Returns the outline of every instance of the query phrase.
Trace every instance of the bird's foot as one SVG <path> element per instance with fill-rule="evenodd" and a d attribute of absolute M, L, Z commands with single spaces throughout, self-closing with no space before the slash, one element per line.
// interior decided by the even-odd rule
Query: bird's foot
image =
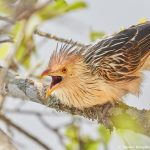
<path fill-rule="evenodd" d="M 111 132 L 113 128 L 112 127 L 112 123 L 109 117 L 109 115 L 108 111 L 113 107 L 114 107 L 114 103 L 110 102 L 108 103 L 107 103 L 103 105 L 100 107 L 100 111 L 98 112 L 100 112 L 98 116 L 98 121 L 101 123 L 107 128 L 108 128 Z"/>

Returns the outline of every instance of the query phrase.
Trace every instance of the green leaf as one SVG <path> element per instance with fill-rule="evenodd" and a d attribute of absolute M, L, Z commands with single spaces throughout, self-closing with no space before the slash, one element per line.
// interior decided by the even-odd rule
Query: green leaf
<path fill-rule="evenodd" d="M 74 140 L 75 138 L 75 141 L 78 137 L 79 132 L 78 134 L 79 130 L 80 129 L 76 126 L 74 125 L 69 126 L 66 130 L 65 135 L 71 139 Z"/>
<path fill-rule="evenodd" d="M 4 59 L 6 56 L 10 48 L 11 44 L 12 43 L 2 43 L 4 44 L 0 44 L 0 59 Z"/>
<path fill-rule="evenodd" d="M 63 1 L 55 1 L 57 2 L 52 2 L 54 3 L 50 4 L 43 9 L 38 12 L 37 12 L 39 16 L 40 16 L 42 20 L 45 20 L 50 19 L 60 14 L 61 14 L 62 10 L 67 4 Z"/>
<path fill-rule="evenodd" d="M 23 62 L 23 64 L 25 68 L 29 68 L 31 64 L 30 65 L 31 57 L 32 56 L 28 56 Z"/>
<path fill-rule="evenodd" d="M 13 10 L 12 12 L 12 8 L 8 7 L 6 1 L 7 0 L 0 0 L 0 15 L 4 16 L 8 16 L 12 14 Z"/>
<path fill-rule="evenodd" d="M 94 142 L 90 144 L 89 144 L 86 150 L 98 150 L 99 144 L 99 142 Z"/>
<path fill-rule="evenodd" d="M 94 31 L 90 32 L 90 37 L 91 41 L 95 41 L 95 40 L 103 38 L 105 34 L 104 32 L 99 32 Z"/>
<path fill-rule="evenodd" d="M 31 16 L 28 21 L 26 27 L 26 33 L 25 34 L 26 38 L 28 38 L 32 36 L 35 29 L 38 24 L 40 24 L 41 20 L 41 18 L 37 15 L 35 14 Z"/>
<path fill-rule="evenodd" d="M 67 4 L 65 1 L 61 0 L 62 1 L 58 1 L 49 5 L 43 9 L 38 12 L 38 14 L 41 18 L 43 20 L 51 19 L 52 18 L 63 14 L 70 11 L 76 10 L 81 8 L 85 8 L 87 6 L 86 3 L 81 1 L 80 3 L 80 1 L 71 3 L 72 4 Z"/>
<path fill-rule="evenodd" d="M 19 48 L 18 49 L 16 54 L 16 58 L 25 68 L 29 68 L 30 66 L 30 62 L 32 55 L 35 51 L 35 45 L 34 41 L 32 37 L 26 37 L 28 38 L 24 38 L 21 43 Z"/>
<path fill-rule="evenodd" d="M 78 139 L 79 131 L 79 127 L 75 125 L 69 125 L 71 126 L 67 127 L 65 134 L 69 140 L 69 143 L 66 144 L 66 149 L 69 150 L 75 150 L 79 148 L 77 148 L 78 146 Z"/>
<path fill-rule="evenodd" d="M 67 3 L 65 0 L 55 0 L 56 3 L 68 4 Z"/>
<path fill-rule="evenodd" d="M 79 133 L 79 127 L 75 125 L 72 125 L 67 128 L 65 133 L 69 140 L 69 143 L 66 144 L 66 149 L 69 150 L 75 150 L 79 149 L 80 144 L 82 145 L 82 149 L 87 150 L 98 150 L 99 145 L 100 143 L 99 139 L 92 139 L 91 137 L 87 136 L 81 136 Z"/>
<path fill-rule="evenodd" d="M 148 21 L 149 21 L 147 17 L 143 17 L 138 20 L 138 24 L 142 24 Z"/>
<path fill-rule="evenodd" d="M 24 21 L 19 21 L 21 22 L 16 22 L 15 24 L 12 28 L 11 32 L 11 36 L 12 36 L 14 41 L 18 41 L 20 38 L 20 32 L 21 34 L 24 26 Z"/>
<path fill-rule="evenodd" d="M 91 139 L 90 137 L 86 137 L 85 139 L 84 137 L 84 149 L 87 150 L 98 150 L 99 144 L 100 146 L 100 141 Z"/>
<path fill-rule="evenodd" d="M 70 5 L 68 5 L 68 8 L 67 6 L 66 11 L 71 11 L 83 8 L 86 8 L 87 6 L 87 4 L 86 3 L 81 1 L 82 2 L 75 2 Z"/>
<path fill-rule="evenodd" d="M 78 148 L 78 147 L 77 143 L 75 143 L 71 141 L 70 143 L 66 144 L 66 150 L 77 150 Z"/>
<path fill-rule="evenodd" d="M 18 62 L 26 68 L 29 68 L 30 67 L 30 63 L 31 57 L 33 53 L 34 51 L 35 53 L 35 44 L 33 39 L 32 36 L 33 31 L 36 25 L 39 20 L 38 21 L 39 18 L 35 16 L 32 16 L 27 22 L 25 21 L 20 21 L 15 24 L 12 29 L 11 34 L 16 42 L 20 41 L 19 45 L 17 45 L 16 60 L 17 58 Z M 35 20 L 30 20 L 33 19 Z M 24 37 L 21 37 L 22 36 Z"/>
<path fill-rule="evenodd" d="M 106 144 L 109 142 L 111 135 L 109 130 L 107 129 L 102 125 L 98 128 L 98 130 L 100 134 L 100 135 L 103 139 Z"/>
<path fill-rule="evenodd" d="M 66 143 L 66 150 L 73 150 L 73 144 L 72 143 L 68 143 L 67 145 Z"/>
<path fill-rule="evenodd" d="M 136 122 L 135 121 L 134 117 L 131 117 L 130 114 L 126 113 L 120 114 L 122 113 L 118 113 L 119 111 L 118 110 L 115 112 L 114 113 L 118 114 L 116 115 L 111 117 L 111 119 L 115 125 L 116 128 L 122 128 L 123 129 L 128 128 L 128 129 L 136 131 L 136 130 L 140 130 L 140 124 L 139 124 Z"/>

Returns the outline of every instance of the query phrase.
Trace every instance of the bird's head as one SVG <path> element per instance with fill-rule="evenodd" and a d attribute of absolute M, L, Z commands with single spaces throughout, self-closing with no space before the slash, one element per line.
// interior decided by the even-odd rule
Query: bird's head
<path fill-rule="evenodd" d="M 61 49 L 53 52 L 53 54 L 51 55 L 49 63 L 47 69 L 43 71 L 44 72 L 40 75 L 43 77 L 44 76 L 51 76 L 52 79 L 51 84 L 48 88 L 46 93 L 46 97 L 50 96 L 52 93 L 54 91 L 65 86 L 68 82 L 68 81 L 72 81 L 77 75 L 78 69 L 79 71 L 78 67 L 80 67 L 79 63 L 80 58 L 79 55 L 75 54 L 75 53 L 68 50 L 63 50 L 63 48 Z"/>
<path fill-rule="evenodd" d="M 91 74 L 91 69 L 90 71 L 89 67 L 85 61 L 83 50 L 85 50 L 78 47 L 73 45 L 74 46 L 64 46 L 54 51 L 50 58 L 50 60 L 47 68 L 43 71 L 42 76 L 51 76 L 52 80 L 50 85 L 47 89 L 46 93 L 46 97 L 47 97 L 54 94 L 61 102 L 67 105 L 77 107 L 77 108 L 90 107 L 99 103 L 99 100 L 103 94 L 101 94 L 101 87 L 99 86 L 105 87 L 104 83 L 102 81 L 98 80 L 97 76 Z"/>

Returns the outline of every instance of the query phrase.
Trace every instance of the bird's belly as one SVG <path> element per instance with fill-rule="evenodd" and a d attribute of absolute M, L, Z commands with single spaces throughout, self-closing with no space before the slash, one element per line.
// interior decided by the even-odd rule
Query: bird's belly
<path fill-rule="evenodd" d="M 101 104 L 99 105 L 101 105 L 105 103 L 110 102 L 114 100 L 118 100 L 123 93 L 118 91 L 118 90 L 114 88 L 109 86 L 110 87 L 103 86 L 103 89 L 100 85 L 101 89 L 98 86 L 97 89 L 93 88 L 93 90 L 90 86 L 90 88 L 87 87 L 84 89 L 85 93 L 83 93 L 80 91 L 76 89 L 74 89 L 71 93 L 69 90 L 65 90 L 61 89 L 54 92 L 53 94 L 63 103 L 69 106 L 73 106 L 78 108 L 91 107 L 95 105 Z M 102 89 L 104 90 L 101 90 Z"/>
<path fill-rule="evenodd" d="M 99 80 L 95 86 L 87 85 L 83 87 L 85 89 L 80 88 L 80 90 L 79 91 L 78 86 L 74 86 L 69 88 L 62 88 L 57 90 L 52 93 L 53 94 L 63 103 L 69 106 L 73 106 L 78 108 L 91 107 L 99 104 L 101 105 L 105 103 L 114 101 L 121 100 L 123 96 L 129 93 L 138 93 L 139 89 L 139 86 L 141 82 L 141 80 L 139 77 L 138 79 L 131 82 L 125 83 L 112 83 L 114 84 L 104 82 Z"/>

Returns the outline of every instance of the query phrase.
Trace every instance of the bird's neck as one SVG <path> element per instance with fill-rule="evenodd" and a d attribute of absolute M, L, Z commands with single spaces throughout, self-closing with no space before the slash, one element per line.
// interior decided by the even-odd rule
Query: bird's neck
<path fill-rule="evenodd" d="M 59 99 L 61 100 L 61 102 L 67 105 L 77 107 L 77 108 L 90 107 L 94 105 L 101 104 L 103 104 L 107 102 L 112 100 L 112 97 L 116 98 L 115 97 L 115 93 L 119 92 L 117 91 L 108 85 L 102 80 L 94 76 L 93 78 L 91 75 L 83 75 L 71 80 L 66 82 L 66 85 L 61 88 L 56 90 L 53 94 Z"/>

